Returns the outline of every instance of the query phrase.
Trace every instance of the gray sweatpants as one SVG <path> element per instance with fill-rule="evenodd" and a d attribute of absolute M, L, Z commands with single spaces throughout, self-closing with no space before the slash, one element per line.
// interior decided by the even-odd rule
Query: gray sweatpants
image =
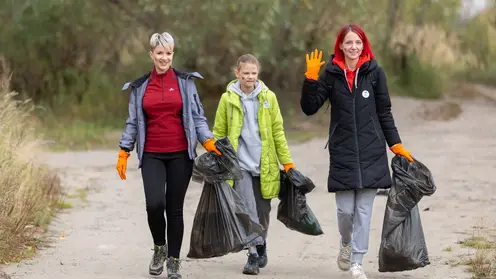
<path fill-rule="evenodd" d="M 352 248 L 352 262 L 357 262 L 361 263 L 364 254 L 368 252 L 369 237 L 370 227 L 373 205 L 377 190 L 375 189 L 359 189 L 353 190 L 336 192 L 335 195 L 337 208 L 338 228 L 343 242 L 351 242 Z"/>
<path fill-rule="evenodd" d="M 234 187 L 235 191 L 240 195 L 244 202 L 245 207 L 253 221 L 261 225 L 265 231 L 265 234 L 257 237 L 247 245 L 247 247 L 259 245 L 263 245 L 266 240 L 269 223 L 271 207 L 271 200 L 262 198 L 261 190 L 260 177 L 251 175 L 249 172 L 243 171 L 243 178 L 240 180 L 235 182 Z"/>

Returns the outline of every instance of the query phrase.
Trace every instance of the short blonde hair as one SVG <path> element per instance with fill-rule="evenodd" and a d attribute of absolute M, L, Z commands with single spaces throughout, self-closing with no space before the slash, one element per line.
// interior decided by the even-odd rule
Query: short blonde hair
<path fill-rule="evenodd" d="M 167 32 L 163 32 L 163 33 L 153 33 L 150 39 L 150 49 L 152 50 L 156 48 L 157 46 L 161 45 L 165 47 L 165 46 L 169 46 L 173 51 L 174 47 L 174 39 L 171 34 Z"/>

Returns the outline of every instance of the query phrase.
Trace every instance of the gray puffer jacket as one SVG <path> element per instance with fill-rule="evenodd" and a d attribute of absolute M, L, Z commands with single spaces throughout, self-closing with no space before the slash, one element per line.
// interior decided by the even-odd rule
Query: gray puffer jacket
<path fill-rule="evenodd" d="M 209 128 L 203 109 L 193 78 L 203 78 L 199 73 L 195 72 L 187 73 L 173 69 L 176 74 L 183 103 L 183 123 L 188 144 L 188 151 L 190 159 L 195 159 L 197 155 L 196 150 L 198 140 L 203 143 L 208 139 L 213 138 L 213 135 Z M 139 162 L 138 168 L 142 167 L 142 159 L 146 136 L 146 116 L 143 110 L 143 99 L 150 75 L 150 72 L 131 82 L 124 84 L 122 90 L 126 90 L 130 87 L 129 116 L 126 121 L 126 126 L 119 144 L 120 148 L 128 152 L 132 151 L 136 143 L 137 148 L 136 151 Z"/>

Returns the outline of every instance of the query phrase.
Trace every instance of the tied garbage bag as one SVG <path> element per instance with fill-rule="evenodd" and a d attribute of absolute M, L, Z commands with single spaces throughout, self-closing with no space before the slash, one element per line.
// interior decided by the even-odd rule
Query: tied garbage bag
<path fill-rule="evenodd" d="M 281 183 L 279 195 L 280 202 L 278 206 L 277 219 L 283 223 L 287 228 L 309 235 L 319 235 L 324 234 L 316 217 L 306 202 L 306 197 L 305 195 L 312 191 L 315 187 L 314 183 L 307 177 L 297 170 L 291 168 L 287 173 L 281 170 Z"/>
<path fill-rule="evenodd" d="M 248 242 L 263 234 L 263 228 L 251 219 L 245 209 L 241 198 L 225 180 L 240 180 L 242 176 L 236 154 L 227 137 L 223 137 L 215 142 L 216 146 L 223 155 L 219 156 L 213 152 L 205 153 L 195 159 L 194 170 L 194 180 L 205 183 L 200 198 L 193 222 L 190 243 L 190 249 L 187 257 L 196 259 L 218 257 L 243 250 Z"/>
<path fill-rule="evenodd" d="M 407 159 L 401 156 L 394 156 L 391 163 L 393 173 L 392 178 L 392 186 L 389 192 L 385 213 L 382 231 L 382 239 L 379 254 L 379 272 L 394 272 L 412 270 L 426 266 L 430 264 L 419 211 L 417 204 L 421 200 L 423 196 L 430 196 L 437 190 L 431 173 L 427 167 L 418 160 L 410 163 Z"/>

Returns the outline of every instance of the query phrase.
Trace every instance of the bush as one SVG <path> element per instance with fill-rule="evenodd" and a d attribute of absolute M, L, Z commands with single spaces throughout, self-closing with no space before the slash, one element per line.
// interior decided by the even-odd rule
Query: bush
<path fill-rule="evenodd" d="M 417 98 L 430 99 L 436 99 L 440 97 L 445 89 L 446 77 L 441 74 L 439 70 L 432 66 L 421 62 L 418 57 L 413 54 L 408 57 L 408 69 L 404 72 L 396 76 L 396 81 L 395 85 L 399 86 L 402 89 L 397 91 L 404 95 Z"/>
<path fill-rule="evenodd" d="M 470 70 L 458 73 L 457 76 L 460 80 L 466 80 L 470 82 L 483 84 L 491 86 L 496 86 L 496 65 L 492 64 L 485 68 L 481 68 L 471 69 Z"/>
<path fill-rule="evenodd" d="M 23 254 L 31 241 L 33 232 L 47 225 L 51 219 L 54 206 L 58 203 L 61 190 L 59 177 L 49 169 L 39 164 L 36 159 L 41 158 L 41 145 L 34 132 L 34 125 L 30 118 L 30 109 L 29 102 L 14 101 L 14 93 L 8 90 L 6 79 L 1 79 L 5 82 L 0 82 L 0 132 L 2 136 L 0 140 L 0 264 L 16 259 Z"/>

